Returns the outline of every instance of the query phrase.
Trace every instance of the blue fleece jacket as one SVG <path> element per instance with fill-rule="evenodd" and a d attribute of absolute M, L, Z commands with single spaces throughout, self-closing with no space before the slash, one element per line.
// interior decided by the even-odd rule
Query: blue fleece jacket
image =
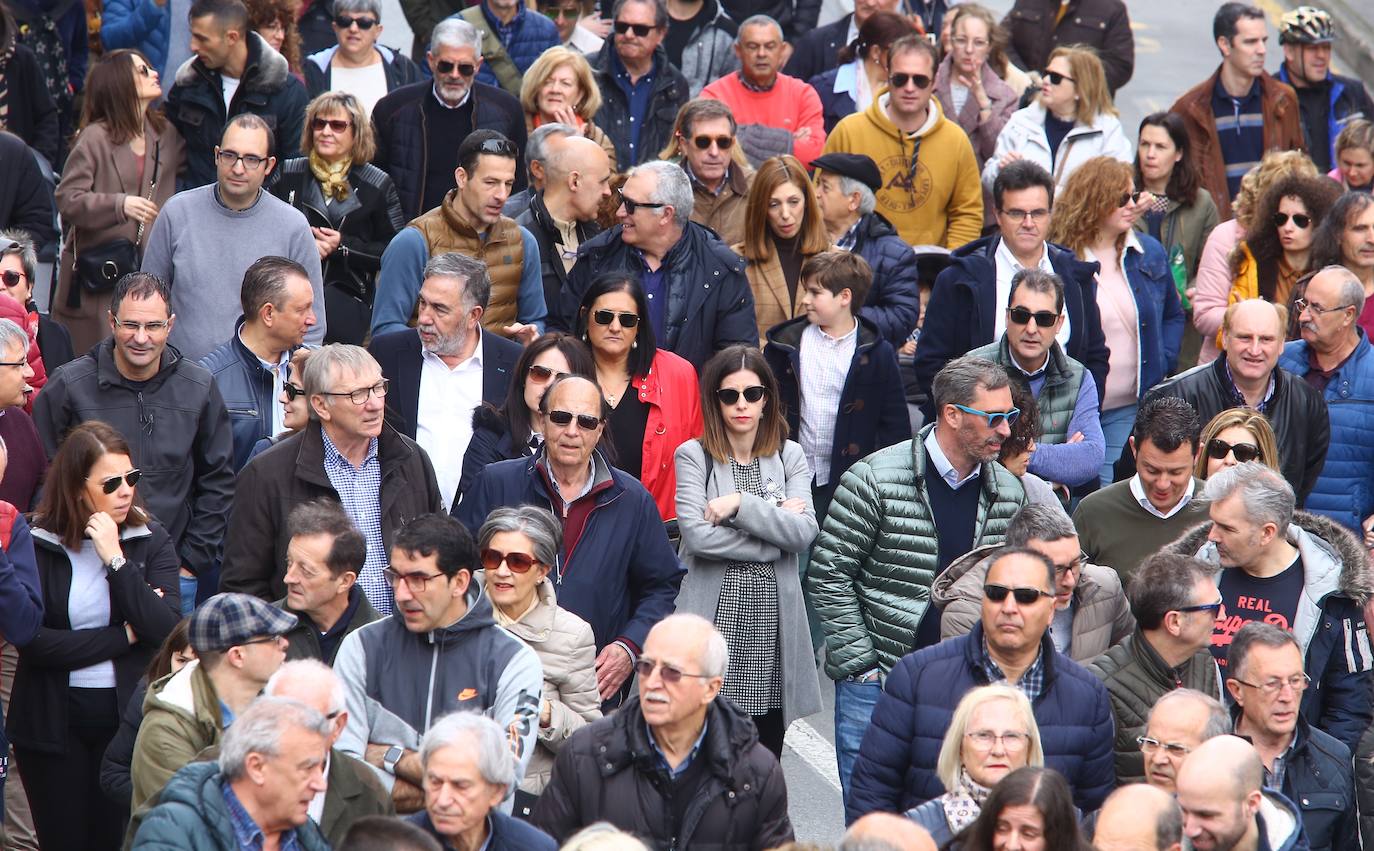
<path fill-rule="evenodd" d="M 30 527 L 21 514 L 14 517 L 9 546 L 0 551 L 0 635 L 5 641 L 20 647 L 27 645 L 35 636 L 43 618 L 43 606 Z"/>

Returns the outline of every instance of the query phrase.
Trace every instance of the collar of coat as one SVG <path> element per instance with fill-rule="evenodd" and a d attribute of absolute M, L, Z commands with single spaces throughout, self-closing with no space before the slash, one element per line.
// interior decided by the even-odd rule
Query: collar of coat
<path fill-rule="evenodd" d="M 246 90 L 274 92 L 286 84 L 291 71 L 286 59 L 255 32 L 249 32 L 245 43 L 248 50 L 248 56 L 241 79 L 240 86 Z M 220 71 L 206 68 L 197 55 L 193 55 L 177 69 L 174 79 L 177 86 L 193 86 L 198 79 L 218 85 L 220 81 Z"/>
<path fill-rule="evenodd" d="M 723 696 L 718 696 L 708 707 L 706 736 L 695 759 L 701 760 L 710 773 L 728 786 L 735 786 L 736 770 L 751 748 L 759 744 L 756 730 L 743 713 Z M 660 769 L 659 757 L 648 738 L 648 729 L 641 709 L 639 696 L 635 693 L 611 717 L 615 733 L 607 744 L 604 761 L 599 764 L 602 776 L 608 776 L 631 766 L 645 775 L 654 776 Z"/>

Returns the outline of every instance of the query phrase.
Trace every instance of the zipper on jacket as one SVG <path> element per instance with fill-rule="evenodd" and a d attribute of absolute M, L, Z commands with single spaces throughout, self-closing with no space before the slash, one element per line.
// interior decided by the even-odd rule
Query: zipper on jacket
<path fill-rule="evenodd" d="M 432 657 L 425 712 L 425 725 L 424 729 L 429 730 L 432 724 L 433 700 L 439 651 L 439 643 L 436 641 L 432 641 Z"/>

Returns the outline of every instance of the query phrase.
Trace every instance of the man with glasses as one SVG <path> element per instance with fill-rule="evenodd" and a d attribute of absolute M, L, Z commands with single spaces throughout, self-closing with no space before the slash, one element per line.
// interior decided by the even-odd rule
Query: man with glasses
<path fill-rule="evenodd" d="M 284 634 L 295 626 L 296 618 L 262 601 L 242 594 L 225 593 L 212 596 L 192 614 L 187 638 L 197 658 L 179 670 L 149 685 L 131 765 L 133 811 L 137 811 L 161 792 L 170 778 L 207 748 L 219 744 L 224 730 L 255 700 L 285 659 L 287 644 Z"/>
<path fill-rule="evenodd" d="M 1104 683 L 1110 696 L 1115 723 L 1115 768 L 1117 784 L 1137 783 L 1146 780 L 1145 758 L 1138 737 L 1145 735 L 1147 716 L 1159 697 L 1177 688 L 1190 688 L 1218 700 L 1221 696 L 1218 668 L 1210 652 L 1213 623 L 1222 605 L 1209 565 L 1189 556 L 1161 552 L 1145 561 L 1131 581 L 1130 608 L 1138 628 L 1087 666 Z"/>
<path fill-rule="evenodd" d="M 593 61 L 593 71 L 604 102 L 595 117 L 596 124 L 613 140 L 618 166 L 626 168 L 655 160 L 672 137 L 672 117 L 690 98 L 690 86 L 686 78 L 668 59 L 662 44 L 668 25 L 668 13 L 665 0 L 616 0 L 612 10 L 613 31 L 610 37 L 611 49 L 603 49 Z"/>
<path fill-rule="evenodd" d="M 992 558 L 984 586 L 980 622 L 967 634 L 906 655 L 893 667 L 876 705 L 854 768 L 846 803 L 847 823 L 873 811 L 901 813 L 944 793 L 936 771 L 943 739 L 963 694 L 978 686 L 1001 682 L 1021 690 L 1030 701 L 1040 733 L 1046 765 L 1062 774 L 1072 791 L 1075 805 L 1084 813 L 1097 809 L 1114 786 L 1112 766 L 1113 721 L 1108 693 L 1098 678 L 1057 650 L 1047 632 L 1055 610 L 1055 563 L 1034 549 L 1006 547 Z"/>
<path fill-rule="evenodd" d="M 543 443 L 534 456 L 495 463 L 483 469 L 453 512 L 474 535 L 493 508 L 548 504 L 562 523 L 563 540 L 560 560 L 549 574 L 557 592 L 559 605 L 588 622 L 595 637 L 597 684 L 602 700 L 615 705 L 652 626 L 672 612 L 685 571 L 670 545 L 652 496 L 638 480 L 611 466 L 596 448 L 606 429 L 610 408 L 597 385 L 588 377 L 563 375 L 554 378 L 540 400 L 539 409 L 544 415 Z"/>
<path fill-rule="evenodd" d="M 1360 848 L 1350 747 L 1310 723 L 1298 709 L 1312 681 L 1304 671 L 1303 655 L 1294 634 L 1270 623 L 1250 621 L 1235 634 L 1228 649 L 1228 676 L 1225 684 L 1234 704 L 1235 734 L 1251 741 L 1264 767 L 1264 784 L 1299 805 L 1304 833 L 1312 849 Z"/>
<path fill-rule="evenodd" d="M 98 419 L 111 425 L 130 441 L 133 464 L 144 472 L 140 491 L 149 509 L 168 529 L 181 559 L 182 603 L 185 614 L 195 605 L 197 576 L 207 578 L 207 595 L 215 590 L 214 570 L 219 557 L 234 489 L 233 442 L 228 411 L 209 371 L 169 347 L 168 340 L 178 318 L 169 307 L 173 296 L 167 284 L 154 275 L 142 271 L 124 276 L 113 289 L 109 313 L 110 337 L 85 354 L 55 371 L 34 402 L 34 421 L 50 459 L 69 430 L 82 422 Z"/>
<path fill-rule="evenodd" d="M 340 91 L 354 94 L 370 115 L 379 99 L 396 89 L 422 80 L 422 71 L 408 56 L 378 43 L 383 30 L 380 0 L 333 0 L 333 16 L 329 23 L 336 45 L 309 55 L 303 62 L 306 86 L 312 98 L 327 91 Z"/>
<path fill-rule="evenodd" d="M 1142 755 L 1145 782 L 1173 796 L 1176 792 L 1176 778 L 1183 760 L 1204 741 L 1230 733 L 1233 725 L 1227 709 L 1214 695 L 1219 693 L 1221 687 L 1219 681 L 1205 692 L 1183 686 L 1167 691 L 1156 699 L 1149 711 L 1143 734 L 1135 739 Z"/>
<path fill-rule="evenodd" d="M 270 156 L 274 134 L 263 118 L 248 112 L 232 117 L 213 153 L 218 182 L 178 193 L 166 202 L 149 232 L 140 269 L 164 280 L 171 292 L 171 312 L 178 317 L 169 340 L 181 356 L 198 361 L 236 333 L 237 318 L 242 314 L 241 293 L 246 271 L 264 255 L 284 257 L 303 267 L 312 291 L 312 304 L 317 307 L 325 305 L 319 252 L 306 219 L 300 211 L 263 190 L 263 184 L 275 166 L 277 158 Z M 306 332 L 304 342 L 315 346 L 322 342 L 327 327 L 322 309 L 317 323 Z"/>
<path fill-rule="evenodd" d="M 338 500 L 366 541 L 366 556 L 357 580 L 370 604 L 384 616 L 393 611 L 392 589 L 383 574 L 391 541 L 408 518 L 443 509 L 432 463 L 418 445 L 383 422 L 388 385 L 378 364 L 364 348 L 334 343 L 315 351 L 307 362 L 302 381 L 310 409 L 310 421 L 305 428 L 252 459 L 240 473 L 227 533 L 221 589 L 251 594 L 264 600 L 281 600 L 287 593 L 288 548 L 291 538 L 287 515 L 297 504 L 323 496 Z"/>
<path fill-rule="evenodd" d="M 476 543 L 463 525 L 445 513 L 416 516 L 397 531 L 390 545 L 389 565 L 383 573 L 395 597 L 395 613 L 346 637 L 333 664 L 347 691 L 348 720 L 338 748 L 367 763 L 391 794 L 398 813 L 415 812 L 424 806 L 423 775 L 419 751 L 422 737 L 434 722 L 451 711 L 476 711 L 495 719 L 507 733 L 507 745 L 517 761 L 516 777 L 522 777 L 535 747 L 543 680 L 541 664 L 534 651 L 495 623 L 492 602 L 471 579 L 478 562 Z M 508 793 L 503 809 L 510 812 L 512 797 Z"/>
<path fill-rule="evenodd" d="M 888 51 L 887 90 L 876 96 L 868 109 L 841 119 L 826 141 L 825 152 L 864 153 L 873 159 L 881 172 L 884 186 L 876 194 L 878 209 L 909 244 L 941 246 L 953 251 L 979 238 L 983 225 L 983 192 L 976 156 L 966 133 L 957 123 L 945 117 L 940 104 L 933 98 L 936 70 L 940 63 L 938 50 L 922 36 L 908 35 L 893 42 Z"/>
<path fill-rule="evenodd" d="M 1293 489 L 1276 472 L 1254 461 L 1221 470 L 1207 480 L 1204 496 L 1210 501 L 1210 520 L 1169 546 L 1169 551 L 1198 556 L 1215 568 L 1222 607 L 1216 619 L 1210 646 L 1226 678 L 1237 676 L 1229 667 L 1231 647 L 1245 624 L 1258 621 L 1292 632 L 1314 688 L 1299 696 L 1302 714 L 1309 723 L 1345 743 L 1352 752 L 1374 715 L 1371 705 L 1371 653 L 1362 607 L 1374 582 L 1364 548 L 1352 533 L 1323 517 L 1296 511 Z"/>
<path fill-rule="evenodd" d="M 667 160 L 682 167 L 690 181 L 694 200 L 690 220 L 713 229 L 727 246 L 743 242 L 746 200 L 754 175 L 753 169 L 736 160 L 732 150 L 736 142 L 737 124 L 729 106 L 718 100 L 696 98 L 679 109 L 673 141 L 677 154 Z"/>
<path fill-rule="evenodd" d="M 783 772 L 775 757 L 758 741 L 751 719 L 720 693 L 729 662 L 726 640 L 708 620 L 693 614 L 673 614 L 649 631 L 636 667 L 638 692 L 620 710 L 575 732 L 560 749 L 551 780 L 535 807 L 531 822 L 561 842 L 595 822 L 606 822 L 664 848 L 775 848 L 793 840 Z"/>

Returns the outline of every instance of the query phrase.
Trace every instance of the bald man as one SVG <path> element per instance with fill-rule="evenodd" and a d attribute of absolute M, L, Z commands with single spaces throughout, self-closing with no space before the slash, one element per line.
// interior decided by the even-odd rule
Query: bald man
<path fill-rule="evenodd" d="M 1177 776 L 1177 800 L 1183 814 L 1183 833 L 1195 851 L 1295 851 L 1309 848 L 1302 832 L 1301 817 L 1296 805 L 1274 790 L 1263 788 L 1263 766 L 1254 747 L 1244 740 L 1231 734 L 1210 739 L 1199 746 L 1184 761 Z"/>
<path fill-rule="evenodd" d="M 1097 815 L 1093 843 L 1096 851 L 1180 851 L 1182 844 L 1182 813 L 1174 798 L 1160 789 L 1143 783 L 1122 786 L 1110 795 Z"/>
<path fill-rule="evenodd" d="M 888 813 L 870 813 L 854 822 L 840 842 L 837 851 L 904 851 L 937 851 L 937 847 L 928 832 L 909 819 Z"/>
<path fill-rule="evenodd" d="M 544 166 L 544 187 L 533 195 L 529 208 L 515 220 L 533 235 L 540 248 L 541 271 L 547 303 L 556 304 L 561 289 L 576 258 L 578 246 L 598 233 L 597 213 L 603 201 L 611 196 L 610 180 L 613 170 L 609 157 L 600 144 L 579 135 L 560 139 L 550 145 Z"/>

